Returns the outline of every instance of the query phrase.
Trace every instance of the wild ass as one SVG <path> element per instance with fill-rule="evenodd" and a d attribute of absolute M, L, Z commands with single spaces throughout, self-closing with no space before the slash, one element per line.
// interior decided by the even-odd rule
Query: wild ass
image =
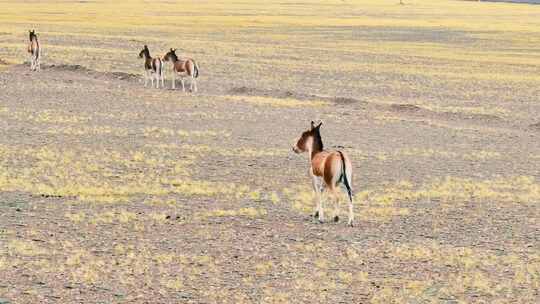
<path fill-rule="evenodd" d="M 352 227 L 354 218 L 353 207 L 353 195 L 351 187 L 352 179 L 352 166 L 348 155 L 341 151 L 330 151 L 324 150 L 322 139 L 320 133 L 320 129 L 322 122 L 317 125 L 312 121 L 310 129 L 302 133 L 292 151 L 296 153 L 308 152 L 310 166 L 309 173 L 312 180 L 313 189 L 316 193 L 317 203 L 314 216 L 322 222 L 324 218 L 323 213 L 323 206 L 321 198 L 323 181 L 331 195 L 334 197 L 334 222 L 340 221 L 337 214 L 339 201 L 339 194 L 336 189 L 340 184 L 344 185 L 347 191 L 349 199 L 348 208 L 348 225 Z"/>
<path fill-rule="evenodd" d="M 139 57 L 145 59 L 144 67 L 145 71 L 144 78 L 144 86 L 147 86 L 148 79 L 152 80 L 151 81 L 151 86 L 154 87 L 154 77 L 156 80 L 156 88 L 160 88 L 159 87 L 160 80 L 163 88 L 164 88 L 164 74 L 163 76 L 164 66 L 163 61 L 159 58 L 152 58 L 149 50 L 146 44 L 144 47 L 139 53 Z"/>
<path fill-rule="evenodd" d="M 29 38 L 28 53 L 30 53 L 30 57 L 31 69 L 33 71 L 39 71 L 40 69 L 41 49 L 40 42 L 39 44 L 37 33 L 36 35 L 35 30 L 31 30 L 30 32 L 29 30 Z"/>
<path fill-rule="evenodd" d="M 184 77 L 191 77 L 190 88 L 191 93 L 197 91 L 196 77 L 197 79 L 199 75 L 199 68 L 196 62 L 192 59 L 179 59 L 175 52 L 177 50 L 171 48 L 169 52 L 164 56 L 164 61 L 171 61 L 173 66 L 172 67 L 173 71 L 172 84 L 172 89 L 175 89 L 175 81 L 176 75 L 180 76 L 182 87 L 182 91 L 186 92 L 185 91 L 184 81 Z"/>

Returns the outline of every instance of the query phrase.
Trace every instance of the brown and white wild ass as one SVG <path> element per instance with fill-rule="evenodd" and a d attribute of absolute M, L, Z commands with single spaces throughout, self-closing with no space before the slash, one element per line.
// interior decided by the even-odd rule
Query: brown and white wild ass
<path fill-rule="evenodd" d="M 33 71 L 40 70 L 41 49 L 40 42 L 39 44 L 37 33 L 36 35 L 35 30 L 31 30 L 30 32 L 29 30 L 29 38 L 28 53 L 30 53 L 30 57 L 31 69 Z"/>
<path fill-rule="evenodd" d="M 163 76 L 164 66 L 163 61 L 159 58 L 152 58 L 149 49 L 145 44 L 144 47 L 140 52 L 139 57 L 145 59 L 144 67 L 145 71 L 144 78 L 144 86 L 147 86 L 148 79 L 152 80 L 151 81 L 151 86 L 154 87 L 154 77 L 156 80 L 156 88 L 159 88 L 160 81 L 163 88 L 164 88 L 164 74 Z"/>
<path fill-rule="evenodd" d="M 199 75 L 199 68 L 196 62 L 192 59 L 179 59 L 176 53 L 176 49 L 171 48 L 169 52 L 164 56 L 164 61 L 171 61 L 173 66 L 172 67 L 173 71 L 172 84 L 172 89 L 175 89 L 175 81 L 176 75 L 180 76 L 182 86 L 182 90 L 185 91 L 184 81 L 184 77 L 191 77 L 190 88 L 191 93 L 197 91 L 196 77 L 197 79 Z"/>
<path fill-rule="evenodd" d="M 336 189 L 340 184 L 344 185 L 347 191 L 349 199 L 348 208 L 348 225 L 352 227 L 354 218 L 353 205 L 353 195 L 351 186 L 352 180 L 352 167 L 351 162 L 347 154 L 341 151 L 330 151 L 324 150 L 322 139 L 320 133 L 320 129 L 322 122 L 317 125 L 312 120 L 311 128 L 304 132 L 302 134 L 293 148 L 293 151 L 297 153 L 308 152 L 310 167 L 309 174 L 312 179 L 312 186 L 316 194 L 317 204 L 314 217 L 318 218 L 321 223 L 324 219 L 323 212 L 323 207 L 321 195 L 323 190 L 323 181 L 334 200 L 334 222 L 340 221 L 337 213 L 339 202 L 339 194 Z"/>

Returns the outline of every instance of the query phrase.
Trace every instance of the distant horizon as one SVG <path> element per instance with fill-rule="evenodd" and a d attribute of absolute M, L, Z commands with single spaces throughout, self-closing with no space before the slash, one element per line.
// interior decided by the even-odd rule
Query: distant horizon
<path fill-rule="evenodd" d="M 540 0 L 477 0 L 480 2 L 501 2 L 512 3 L 531 4 L 540 4 Z M 464 0 L 467 1 L 478 1 L 476 0 Z"/>

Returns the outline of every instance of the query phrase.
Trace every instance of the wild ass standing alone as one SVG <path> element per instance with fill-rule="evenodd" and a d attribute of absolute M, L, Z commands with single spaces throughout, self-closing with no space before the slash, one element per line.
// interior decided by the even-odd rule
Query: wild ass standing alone
<path fill-rule="evenodd" d="M 337 214 L 339 201 L 339 195 L 336 188 L 342 183 L 347 189 L 349 199 L 348 208 L 348 225 L 353 226 L 354 215 L 353 210 L 353 195 L 351 187 L 352 179 L 352 166 L 348 155 L 341 151 L 324 151 L 320 130 L 322 122 L 317 125 L 312 120 L 310 129 L 302 133 L 296 144 L 292 150 L 297 153 L 308 152 L 310 165 L 309 174 L 312 179 L 312 185 L 317 197 L 317 205 L 314 217 L 318 217 L 319 221 L 323 222 L 323 207 L 321 199 L 322 187 L 321 178 L 334 198 L 334 222 L 340 221 Z"/>
<path fill-rule="evenodd" d="M 199 68 L 196 62 L 192 59 L 179 59 L 175 52 L 177 50 L 171 48 L 169 52 L 164 56 L 164 61 L 172 61 L 173 68 L 172 89 L 175 89 L 175 80 L 177 73 L 180 77 L 182 86 L 182 90 L 185 91 L 184 81 L 184 77 L 191 77 L 190 88 L 191 93 L 197 91 L 196 77 L 197 79 L 199 75 Z"/>
<path fill-rule="evenodd" d="M 35 30 L 31 30 L 30 32 L 29 30 L 29 38 L 28 53 L 30 53 L 31 70 L 33 71 L 40 70 L 40 66 L 41 50 L 40 44 L 38 40 L 37 34 L 35 34 Z"/>
<path fill-rule="evenodd" d="M 163 73 L 164 69 L 163 61 L 159 58 L 151 58 L 149 50 L 146 44 L 140 52 L 139 55 L 140 59 L 144 57 L 145 61 L 144 66 L 145 71 L 144 80 L 145 80 L 144 85 L 146 88 L 149 77 L 151 80 L 151 86 L 154 87 L 154 77 L 156 80 L 156 88 L 159 88 L 160 79 L 163 89 L 164 87 L 164 77 Z"/>

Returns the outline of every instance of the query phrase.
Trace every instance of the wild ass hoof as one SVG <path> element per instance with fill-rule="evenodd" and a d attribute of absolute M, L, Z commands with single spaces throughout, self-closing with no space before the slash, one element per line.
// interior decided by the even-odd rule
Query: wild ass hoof
<path fill-rule="evenodd" d="M 319 216 L 319 212 L 317 211 L 316 211 L 313 216 L 313 218 L 317 218 L 318 220 Z"/>
<path fill-rule="evenodd" d="M 339 216 L 336 215 L 334 218 L 334 222 L 339 222 Z"/>
<path fill-rule="evenodd" d="M 348 225 L 350 227 L 354 227 L 354 226 L 353 222 L 349 222 Z"/>

